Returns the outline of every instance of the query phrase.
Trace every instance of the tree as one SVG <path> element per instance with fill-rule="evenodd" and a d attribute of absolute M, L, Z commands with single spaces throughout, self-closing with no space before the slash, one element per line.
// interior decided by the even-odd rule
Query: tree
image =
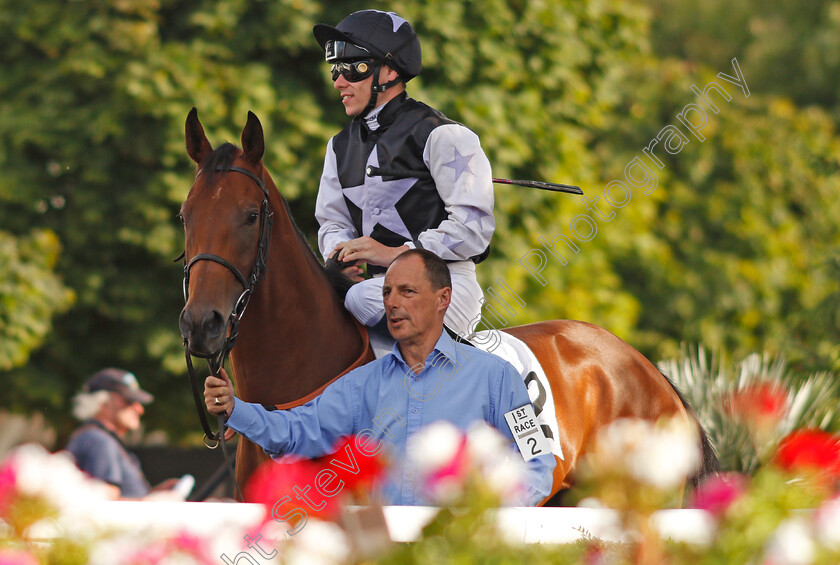
<path fill-rule="evenodd" d="M 64 310 L 72 303 L 73 293 L 61 283 L 53 269 L 59 253 L 59 246 L 55 234 L 46 230 L 34 230 L 31 234 L 19 238 L 0 230 L 0 308 L 0 370 L 6 371 L 26 363 L 32 350 L 41 344 L 50 329 L 50 321 L 53 315 Z"/>

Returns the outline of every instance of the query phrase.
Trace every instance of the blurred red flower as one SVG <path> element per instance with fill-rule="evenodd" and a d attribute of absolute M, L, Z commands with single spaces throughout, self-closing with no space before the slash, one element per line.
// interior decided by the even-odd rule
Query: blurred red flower
<path fill-rule="evenodd" d="M 817 473 L 832 481 L 840 480 L 840 438 L 820 430 L 805 430 L 794 431 L 780 442 L 774 461 L 778 466 L 790 472 L 800 472 L 804 471 Z"/>
<path fill-rule="evenodd" d="M 742 496 L 746 490 L 746 480 L 744 476 L 733 473 L 727 473 L 712 477 L 697 488 L 692 495 L 692 507 L 706 510 L 718 518 L 724 514 L 734 501 Z"/>
<path fill-rule="evenodd" d="M 371 455 L 359 450 L 355 435 L 338 441 L 332 454 L 314 461 L 323 468 L 329 468 L 337 473 L 339 479 L 343 481 L 348 489 L 359 494 L 368 491 L 378 484 L 384 475 L 387 466 L 383 457 L 379 454 Z"/>
<path fill-rule="evenodd" d="M 316 459 L 308 460 L 290 456 L 266 462 L 257 469 L 248 481 L 244 493 L 246 502 L 259 502 L 271 509 L 284 497 L 288 497 L 286 509 L 296 506 L 303 509 L 308 516 L 316 516 L 327 520 L 337 518 L 340 512 L 343 498 L 352 493 L 360 494 L 373 488 L 384 474 L 385 465 L 381 456 L 360 451 L 354 435 L 338 441 L 332 453 Z"/>
<path fill-rule="evenodd" d="M 286 504 L 303 508 L 308 515 L 329 519 L 336 516 L 340 510 L 334 497 L 325 497 L 314 491 L 313 485 L 315 477 L 321 469 L 314 461 L 292 457 L 285 457 L 279 460 L 271 460 L 264 463 L 253 473 L 245 487 L 243 494 L 246 502 L 262 503 L 270 510 L 284 497 L 290 499 Z M 308 504 L 305 499 L 314 500 L 314 504 Z"/>
<path fill-rule="evenodd" d="M 741 390 L 734 392 L 729 399 L 728 404 L 730 413 L 735 417 L 750 423 L 762 426 L 775 425 L 784 415 L 787 409 L 787 392 L 778 384 L 767 382 L 750 385 Z"/>

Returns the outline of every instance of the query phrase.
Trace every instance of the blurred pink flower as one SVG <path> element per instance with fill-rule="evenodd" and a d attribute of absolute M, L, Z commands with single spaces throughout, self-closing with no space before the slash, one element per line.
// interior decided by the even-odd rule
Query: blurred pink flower
<path fill-rule="evenodd" d="M 467 437 L 462 435 L 460 442 L 450 461 L 431 473 L 427 477 L 426 486 L 435 499 L 449 500 L 459 491 L 466 479 L 470 469 L 470 463 L 467 446 Z"/>
<path fill-rule="evenodd" d="M 11 464 L 6 463 L 0 467 L 0 517 L 5 516 L 16 495 L 16 472 Z"/>
<path fill-rule="evenodd" d="M 129 558 L 126 562 L 127 565 L 157 565 L 164 561 L 168 554 L 168 553 L 162 544 L 158 543 L 153 543 L 152 545 L 146 546 Z"/>
<path fill-rule="evenodd" d="M 694 491 L 691 504 L 692 507 L 706 510 L 718 518 L 724 514 L 734 501 L 742 496 L 746 490 L 747 481 L 744 476 L 733 473 L 728 473 L 715 476 L 705 482 Z"/>
<path fill-rule="evenodd" d="M 20 551 L 5 549 L 0 549 L 0 565 L 39 565 L 39 561 L 35 557 L 28 553 Z"/>
<path fill-rule="evenodd" d="M 216 562 L 211 558 L 207 549 L 207 540 L 185 531 L 179 531 L 171 540 L 170 544 L 176 551 L 190 555 L 199 563 L 207 565 L 212 565 Z"/>

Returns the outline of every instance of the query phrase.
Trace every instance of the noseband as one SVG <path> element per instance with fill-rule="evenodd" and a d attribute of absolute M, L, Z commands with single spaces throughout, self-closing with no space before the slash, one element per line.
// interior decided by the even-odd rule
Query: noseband
<path fill-rule="evenodd" d="M 255 286 L 265 275 L 273 214 L 269 205 L 269 195 L 263 179 L 247 169 L 232 166 L 227 169 L 216 168 L 216 172 L 238 172 L 251 178 L 263 192 L 264 198 L 260 210 L 260 232 L 257 255 L 250 277 L 246 279 L 238 268 L 225 258 L 209 253 L 201 253 L 194 256 L 188 261 L 184 252 L 184 268 L 183 289 L 185 304 L 189 297 L 189 281 L 191 268 L 199 261 L 212 261 L 224 266 L 235 276 L 244 289 L 237 300 L 227 322 L 226 337 L 218 353 L 207 356 L 211 371 L 215 376 L 223 366 L 227 356 L 234 346 L 238 336 L 239 326 Z M 219 430 L 216 434 L 212 432 L 207 420 L 194 372 L 188 341 L 185 337 L 184 343 L 187 368 L 195 403 L 205 435 L 204 442 L 207 447 L 214 448 L 221 444 L 230 473 L 240 497 L 242 495 L 233 473 L 232 466 L 225 449 L 224 436 L 224 416 L 219 414 Z"/>

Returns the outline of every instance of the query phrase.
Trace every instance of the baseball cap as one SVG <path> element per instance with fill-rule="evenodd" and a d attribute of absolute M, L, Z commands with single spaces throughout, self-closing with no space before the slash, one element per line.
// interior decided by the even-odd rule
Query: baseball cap
<path fill-rule="evenodd" d="M 142 404 L 147 404 L 153 401 L 154 396 L 140 388 L 137 379 L 134 374 L 124 370 L 116 368 L 107 368 L 99 371 L 89 378 L 84 387 L 84 392 L 90 393 L 104 390 L 118 393 L 130 402 L 138 402 Z"/>

